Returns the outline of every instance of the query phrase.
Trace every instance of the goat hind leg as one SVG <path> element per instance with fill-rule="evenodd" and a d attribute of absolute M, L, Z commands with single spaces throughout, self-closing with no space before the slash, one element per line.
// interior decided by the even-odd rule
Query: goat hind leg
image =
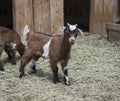
<path fill-rule="evenodd" d="M 19 78 L 21 78 L 25 75 L 24 70 L 24 69 L 26 65 L 31 59 L 31 57 L 25 57 L 23 56 L 21 60 L 19 72 L 20 74 L 19 73 Z"/>
<path fill-rule="evenodd" d="M 3 65 L 0 59 L 0 71 L 4 71 Z M 2 51 L 2 47 L 0 47 L 0 56 L 1 56 L 3 49 Z"/>
<path fill-rule="evenodd" d="M 32 72 L 31 70 L 32 75 L 34 72 L 35 74 L 37 70 L 36 69 L 36 61 L 38 60 L 34 59 L 33 58 L 31 66 Z"/>
<path fill-rule="evenodd" d="M 3 67 L 3 65 L 1 61 L 0 62 L 0 71 L 5 71 Z"/>
<path fill-rule="evenodd" d="M 37 69 L 36 71 L 36 62 L 39 58 L 40 57 L 42 56 L 42 52 L 41 51 L 37 51 L 35 55 L 33 61 L 32 59 L 31 69 L 32 69 L 31 73 L 36 73 Z"/>

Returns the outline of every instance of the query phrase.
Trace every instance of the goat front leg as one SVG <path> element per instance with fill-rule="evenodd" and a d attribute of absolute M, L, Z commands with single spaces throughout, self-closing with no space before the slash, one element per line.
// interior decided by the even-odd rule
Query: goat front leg
<path fill-rule="evenodd" d="M 8 60 L 11 61 L 12 59 L 11 49 L 7 47 L 4 48 L 4 49 L 8 56 Z"/>
<path fill-rule="evenodd" d="M 68 76 L 68 72 L 67 61 L 62 61 L 61 64 L 64 76 L 63 78 L 65 85 L 68 85 L 69 87 L 70 83 Z"/>
<path fill-rule="evenodd" d="M 50 62 L 51 67 L 53 74 L 53 83 L 57 84 L 55 83 L 60 82 L 58 75 L 58 71 L 57 62 Z"/>
<path fill-rule="evenodd" d="M 0 62 L 0 71 L 5 71 L 3 67 L 3 65 L 1 61 Z"/>
<path fill-rule="evenodd" d="M 12 55 L 11 64 L 15 65 L 16 63 L 16 50 L 12 50 L 11 53 Z"/>
<path fill-rule="evenodd" d="M 12 65 L 16 64 L 16 50 L 15 49 L 11 49 L 11 47 L 5 47 L 4 49 L 8 56 L 8 60 L 12 63 L 10 64 L 14 64 Z"/>

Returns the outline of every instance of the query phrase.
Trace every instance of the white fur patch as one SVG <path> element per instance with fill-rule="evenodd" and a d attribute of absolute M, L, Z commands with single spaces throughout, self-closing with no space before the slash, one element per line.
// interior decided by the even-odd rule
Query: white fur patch
<path fill-rule="evenodd" d="M 72 25 L 68 23 L 70 30 L 73 31 L 76 29 L 77 25 L 78 24 Z"/>
<path fill-rule="evenodd" d="M 69 85 L 69 79 L 65 74 L 66 84 Z"/>
<path fill-rule="evenodd" d="M 69 85 L 69 79 L 64 73 L 64 76 L 66 80 L 66 84 Z M 63 73 L 65 70 L 69 70 L 68 69 L 67 65 L 66 67 L 64 67 Z"/>
<path fill-rule="evenodd" d="M 65 68 L 64 66 L 64 71 L 68 69 L 67 65 Z"/>
<path fill-rule="evenodd" d="M 49 54 L 49 49 L 52 38 L 43 46 L 43 52 L 42 57 L 47 58 L 48 58 Z"/>
<path fill-rule="evenodd" d="M 23 34 L 26 41 L 27 35 L 30 31 L 28 27 L 28 25 L 25 25 L 23 32 Z"/>

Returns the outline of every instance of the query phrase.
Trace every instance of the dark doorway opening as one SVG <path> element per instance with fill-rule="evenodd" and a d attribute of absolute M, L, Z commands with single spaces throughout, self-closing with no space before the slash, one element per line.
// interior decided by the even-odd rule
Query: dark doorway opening
<path fill-rule="evenodd" d="M 114 17 L 113 22 L 117 23 L 115 24 L 120 24 L 120 0 L 115 0 L 114 3 Z"/>
<path fill-rule="evenodd" d="M 13 18 L 12 5 L 12 0 L 0 0 L 0 26 L 9 27 L 7 28 L 13 29 Z"/>
<path fill-rule="evenodd" d="M 89 31 L 89 24 L 90 20 L 89 22 L 90 16 L 90 0 L 64 0 L 64 25 L 68 24 L 66 23 L 68 22 L 72 24 L 73 24 L 77 23 L 79 27 L 80 28 L 84 31 Z"/>

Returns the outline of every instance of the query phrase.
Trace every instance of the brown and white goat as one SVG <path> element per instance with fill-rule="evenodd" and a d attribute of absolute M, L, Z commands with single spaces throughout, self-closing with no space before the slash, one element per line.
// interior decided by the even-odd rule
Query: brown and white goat
<path fill-rule="evenodd" d="M 75 43 L 75 39 L 76 39 L 78 34 L 80 33 L 83 34 L 81 30 L 80 30 L 77 25 L 78 24 L 74 25 L 67 24 L 67 25 L 64 29 L 64 34 L 53 35 L 51 34 L 35 33 L 31 35 L 28 35 L 27 42 L 27 47 L 24 53 L 24 54 L 21 59 L 20 67 L 19 71 L 20 73 L 19 78 L 22 78 L 24 75 L 24 69 L 26 65 L 29 61 L 33 59 L 31 67 L 33 72 L 36 72 L 36 61 L 37 61 L 39 57 L 48 58 L 50 59 L 50 64 L 53 74 L 53 82 L 55 83 L 59 82 L 58 71 L 57 63 L 60 62 L 61 64 L 64 75 L 64 83 L 67 85 L 71 84 L 70 83 L 68 77 L 67 78 L 68 72 L 68 68 L 67 68 L 69 57 L 70 59 L 71 46 Z"/>
<path fill-rule="evenodd" d="M 12 64 L 16 64 L 16 58 L 15 60 L 16 56 L 16 52 L 17 50 L 22 57 L 25 47 L 25 46 L 21 41 L 20 37 L 18 33 L 8 28 L 2 27 L 0 27 L 0 57 L 1 55 L 3 50 L 5 50 L 6 54 L 7 52 L 8 58 L 11 62 Z M 4 69 L 1 60 L 0 62 L 0 70 L 3 71 L 4 71 Z"/>

